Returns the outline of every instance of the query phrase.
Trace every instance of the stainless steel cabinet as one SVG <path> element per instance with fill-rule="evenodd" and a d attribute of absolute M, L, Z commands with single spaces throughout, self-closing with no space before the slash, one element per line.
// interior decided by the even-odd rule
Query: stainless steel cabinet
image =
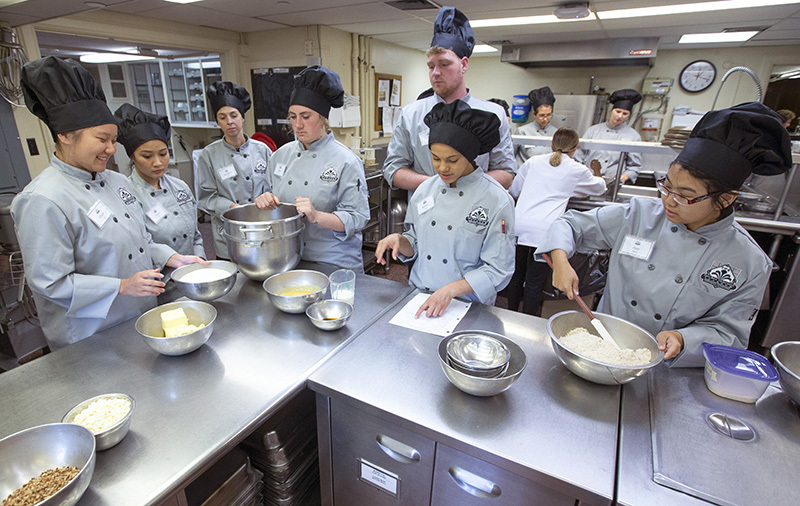
<path fill-rule="evenodd" d="M 417 506 L 429 504 L 434 464 L 435 442 L 429 439 L 341 402 L 333 401 L 331 405 L 331 423 L 333 486 L 334 504 L 352 506 L 412 505 Z"/>
<path fill-rule="evenodd" d="M 437 442 L 436 459 L 433 482 L 432 506 L 506 505 L 511 506 L 522 505 L 537 506 L 575 506 L 576 499 L 557 492 L 500 468 L 441 444 Z"/>

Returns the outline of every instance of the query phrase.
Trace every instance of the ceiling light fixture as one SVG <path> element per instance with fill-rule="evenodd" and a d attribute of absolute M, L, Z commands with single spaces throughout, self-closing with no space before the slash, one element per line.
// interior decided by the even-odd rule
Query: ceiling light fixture
<path fill-rule="evenodd" d="M 788 5 L 800 3 L 800 0 L 723 0 L 719 1 L 692 3 L 614 10 L 596 12 L 597 18 L 603 20 L 670 15 L 746 8 Z"/>
<path fill-rule="evenodd" d="M 478 44 L 474 46 L 473 50 L 473 54 L 478 53 L 486 53 L 496 52 L 500 51 L 496 48 L 490 45 L 486 44 Z"/>
<path fill-rule="evenodd" d="M 201 1 L 203 0 L 163 0 L 172 3 L 185 4 L 193 3 Z"/>
<path fill-rule="evenodd" d="M 684 34 L 677 43 L 682 44 L 716 43 L 737 42 L 742 42 L 748 40 L 758 33 L 758 31 L 742 31 L 740 32 L 728 32 L 708 33 Z"/>
<path fill-rule="evenodd" d="M 156 58 L 153 56 L 146 56 L 137 54 L 117 53 L 91 53 L 80 56 L 80 61 L 84 63 L 108 63 L 131 62 L 135 61 L 152 60 Z"/>
<path fill-rule="evenodd" d="M 486 27 L 509 26 L 557 23 L 591 20 L 595 19 L 593 15 L 585 18 L 575 19 L 560 19 L 553 15 L 541 15 L 537 16 L 514 17 L 504 18 L 500 18 L 476 20 L 470 20 L 470 25 L 474 28 Z"/>
<path fill-rule="evenodd" d="M 553 14 L 559 19 L 580 19 L 588 17 L 590 13 L 589 5 L 588 1 L 583 3 L 571 3 L 558 6 L 554 9 Z"/>

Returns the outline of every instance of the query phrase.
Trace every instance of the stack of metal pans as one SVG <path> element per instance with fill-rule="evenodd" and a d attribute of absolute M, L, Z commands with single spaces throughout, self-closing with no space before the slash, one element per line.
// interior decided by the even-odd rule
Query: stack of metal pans
<path fill-rule="evenodd" d="M 668 130 L 661 142 L 662 145 L 669 146 L 675 148 L 682 149 L 684 146 L 691 133 L 692 129 L 687 127 L 673 127 Z"/>
<path fill-rule="evenodd" d="M 447 342 L 446 349 L 449 365 L 463 373 L 474 377 L 489 378 L 501 377 L 507 370 L 510 358 L 510 351 L 506 345 L 489 333 L 478 331 L 458 332 L 450 335 Z"/>
<path fill-rule="evenodd" d="M 245 439 L 241 446 L 249 455 L 254 466 L 264 474 L 262 479 L 264 495 L 263 505 L 289 506 L 319 503 L 319 473 L 314 396 L 311 391 L 304 391 Z"/>
<path fill-rule="evenodd" d="M 260 506 L 263 502 L 263 474 L 254 468 L 245 452 L 235 447 L 231 452 L 224 456 L 199 478 L 185 489 L 187 504 L 207 506 Z"/>

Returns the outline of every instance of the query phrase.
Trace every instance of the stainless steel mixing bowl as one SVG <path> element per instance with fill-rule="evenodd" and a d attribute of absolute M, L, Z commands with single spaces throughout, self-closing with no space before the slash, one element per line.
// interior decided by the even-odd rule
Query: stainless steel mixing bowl
<path fill-rule="evenodd" d="M 547 327 L 555 354 L 564 365 L 573 373 L 592 382 L 603 384 L 624 384 L 644 374 L 649 369 L 656 366 L 663 361 L 663 353 L 658 348 L 656 340 L 649 332 L 638 326 L 622 319 L 609 315 L 595 312 L 594 314 L 604 325 L 621 348 L 647 348 L 651 353 L 651 357 L 655 357 L 650 363 L 640 366 L 622 366 L 603 363 L 576 353 L 563 345 L 559 339 L 570 331 L 578 327 L 589 329 L 593 328 L 587 315 L 581 311 L 564 311 L 551 316 L 548 321 Z"/>
<path fill-rule="evenodd" d="M 510 353 L 508 368 L 502 376 L 490 378 L 473 376 L 457 370 L 448 363 L 447 352 L 447 346 L 450 336 L 443 337 L 438 347 L 438 352 L 442 369 L 451 383 L 459 389 L 469 394 L 483 397 L 496 395 L 508 389 L 520 376 L 527 364 L 527 359 L 523 350 L 510 339 L 502 335 L 483 331 L 479 331 L 500 341 L 507 347 Z M 473 333 L 477 331 L 468 331 Z"/>
<path fill-rule="evenodd" d="M 325 274 L 311 270 L 294 270 L 276 274 L 264 281 L 262 285 L 273 305 L 282 311 L 289 313 L 303 313 L 313 303 L 323 299 L 328 287 L 329 279 Z M 295 287 L 315 287 L 314 291 L 308 294 L 291 296 L 281 295 L 281 293 Z"/>
<path fill-rule="evenodd" d="M 470 375 L 484 377 L 496 377 L 506 371 L 510 357 L 510 352 L 503 342 L 493 337 L 490 333 L 479 331 L 463 331 L 450 334 L 447 346 L 447 354 L 451 366 L 460 371 Z"/>
<path fill-rule="evenodd" d="M 232 262 L 218 260 L 214 260 L 207 266 L 199 263 L 187 265 L 174 270 L 171 276 L 172 280 L 183 295 L 193 300 L 208 301 L 216 299 L 228 293 L 236 283 L 236 275 L 238 271 L 237 265 Z M 210 268 L 223 270 L 228 273 L 227 277 L 213 281 L 201 282 L 190 282 L 184 281 L 188 274 Z"/>
<path fill-rule="evenodd" d="M 326 299 L 312 304 L 306 309 L 305 313 L 311 321 L 313 325 L 322 330 L 335 330 L 345 326 L 352 313 L 354 307 L 347 302 L 341 300 L 331 299 Z"/>
<path fill-rule="evenodd" d="M 80 403 L 70 410 L 62 419 L 62 423 L 75 423 L 75 418 L 93 402 L 102 398 L 122 398 L 127 399 L 130 403 L 130 408 L 124 417 L 115 424 L 100 432 L 94 433 L 96 444 L 96 450 L 101 451 L 112 447 L 119 443 L 127 434 L 129 430 L 133 411 L 135 408 L 135 402 L 133 398 L 125 394 L 119 393 L 110 393 L 96 396 Z"/>
<path fill-rule="evenodd" d="M 150 310 L 139 317 L 135 325 L 137 331 L 148 345 L 161 354 L 173 356 L 188 354 L 206 343 L 213 331 L 217 311 L 215 307 L 205 302 L 195 301 L 178 301 L 159 306 Z M 191 333 L 182 336 L 166 338 L 164 334 L 161 319 L 162 312 L 178 308 L 182 308 L 187 316 L 189 324 L 196 325 L 205 324 L 205 326 Z"/>
<path fill-rule="evenodd" d="M 66 466 L 77 467 L 81 471 L 67 485 L 46 500 L 40 502 L 36 506 L 71 506 L 77 503 L 86 490 L 91 480 L 96 463 L 95 438 L 89 430 L 81 426 L 73 424 L 57 423 L 29 428 L 8 436 L 0 440 L 0 498 L 4 499 L 31 479 L 38 476 L 46 470 Z"/>
<path fill-rule="evenodd" d="M 303 245 L 302 234 L 304 227 L 302 217 L 298 214 L 295 206 L 282 204 L 273 210 L 262 210 L 252 204 L 230 208 L 222 214 L 224 233 L 231 259 L 237 263 L 242 273 L 251 279 L 261 281 L 274 274 L 287 271 L 296 267 L 301 258 Z"/>
<path fill-rule="evenodd" d="M 800 407 L 800 341 L 788 341 L 776 344 L 771 349 L 772 356 L 779 373 L 779 382 L 786 395 Z"/>

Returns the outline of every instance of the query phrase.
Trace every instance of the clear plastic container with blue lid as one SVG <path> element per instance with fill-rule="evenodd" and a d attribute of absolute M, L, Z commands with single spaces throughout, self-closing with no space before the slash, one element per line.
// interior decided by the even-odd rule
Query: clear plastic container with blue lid
<path fill-rule="evenodd" d="M 742 402 L 753 403 L 762 395 L 771 382 L 778 380 L 778 374 L 775 368 L 766 358 L 759 354 L 751 351 L 728 346 L 703 343 L 704 353 L 706 360 L 704 376 L 707 387 L 717 395 Z"/>

